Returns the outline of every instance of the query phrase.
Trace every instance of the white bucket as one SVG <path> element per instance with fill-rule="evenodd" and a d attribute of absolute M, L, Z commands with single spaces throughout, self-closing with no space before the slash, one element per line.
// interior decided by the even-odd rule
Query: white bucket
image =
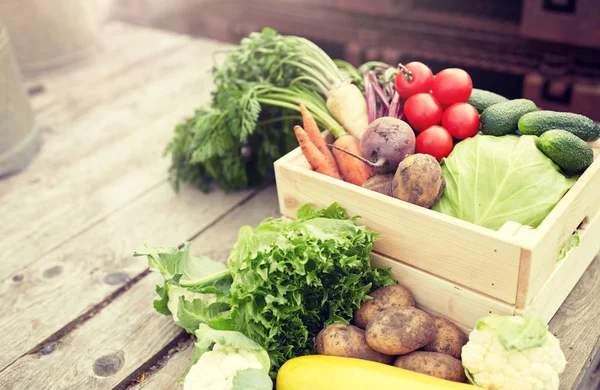
<path fill-rule="evenodd" d="M 41 71 L 75 62 L 85 58 L 96 51 L 98 42 L 98 31 L 99 23 L 95 0 L 0 0 L 0 21 L 9 32 L 14 52 L 24 74 Z"/>
<path fill-rule="evenodd" d="M 38 129 L 35 123 L 34 116 L 22 80 L 20 72 L 13 54 L 6 29 L 0 26 L 0 177 L 19 171 L 25 168 L 38 151 L 41 143 Z"/>

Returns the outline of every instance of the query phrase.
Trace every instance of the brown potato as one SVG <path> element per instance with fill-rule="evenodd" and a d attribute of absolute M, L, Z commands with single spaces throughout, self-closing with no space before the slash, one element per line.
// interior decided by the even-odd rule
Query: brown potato
<path fill-rule="evenodd" d="M 467 382 L 463 367 L 460 361 L 448 355 L 440 353 L 432 352 L 415 351 L 406 355 L 400 356 L 394 361 L 394 366 L 408 370 L 417 372 L 443 379 L 458 382 Z"/>
<path fill-rule="evenodd" d="M 405 287 L 397 284 L 392 286 L 381 287 L 369 294 L 373 299 L 363 302 L 359 309 L 354 312 L 354 324 L 360 328 L 365 329 L 368 323 L 376 314 L 392 307 L 415 306 L 415 299 L 410 291 Z"/>
<path fill-rule="evenodd" d="M 446 184 L 442 174 L 442 168 L 435 158 L 430 155 L 424 154 L 415 154 L 407 157 L 399 164 L 395 174 L 392 186 L 393 196 L 401 200 L 420 206 L 427 208 L 431 208 L 441 197 L 445 189 Z"/>
<path fill-rule="evenodd" d="M 377 314 L 368 324 L 365 332 L 366 340 L 369 346 L 376 351 L 389 355 L 399 355 L 408 353 L 416 350 L 430 343 L 435 338 L 435 326 L 433 318 L 426 313 L 414 307 L 392 307 Z"/>
<path fill-rule="evenodd" d="M 395 358 L 378 352 L 369 347 L 365 339 L 365 335 L 363 330 L 353 325 L 337 324 L 331 324 L 319 332 L 315 342 L 318 355 L 324 355 L 354 358 L 373 361 L 390 365 Z"/>
<path fill-rule="evenodd" d="M 436 332 L 434 340 L 422 349 L 426 351 L 443 353 L 457 359 L 461 358 L 462 347 L 467 343 L 468 338 L 453 322 L 441 317 L 434 317 Z"/>

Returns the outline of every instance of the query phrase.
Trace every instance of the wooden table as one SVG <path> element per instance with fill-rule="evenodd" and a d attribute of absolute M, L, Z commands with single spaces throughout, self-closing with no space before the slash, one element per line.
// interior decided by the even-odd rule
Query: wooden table
<path fill-rule="evenodd" d="M 193 354 L 193 340 L 172 323 L 171 318 L 153 311 L 154 287 L 160 277 L 148 272 L 146 258 L 133 258 L 133 250 L 142 243 L 172 245 L 191 239 L 194 254 L 205 254 L 217 260 L 225 260 L 242 224 L 257 225 L 263 218 L 279 214 L 274 185 L 227 195 L 217 191 L 205 194 L 185 186 L 177 195 L 166 180 L 169 160 L 161 156 L 173 133 L 174 125 L 210 99 L 212 52 L 224 48 L 224 44 L 110 22 L 102 29 L 103 49 L 94 59 L 69 69 L 61 69 L 29 81 L 32 102 L 44 137 L 43 149 L 26 171 L 0 181 L 0 389 L 39 389 L 56 388 L 85 389 L 137 388 L 160 389 L 182 388 L 174 382 L 182 376 Z M 599 345 L 600 325 L 600 261 L 595 260 L 551 323 L 552 330 L 560 339 L 570 365 L 562 377 L 563 389 L 575 389 Z"/>

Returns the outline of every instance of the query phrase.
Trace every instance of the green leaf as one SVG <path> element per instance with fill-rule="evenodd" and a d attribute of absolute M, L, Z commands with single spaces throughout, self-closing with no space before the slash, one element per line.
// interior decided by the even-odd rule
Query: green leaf
<path fill-rule="evenodd" d="M 576 230 L 569 238 L 565 244 L 561 249 L 559 255 L 559 261 L 565 258 L 569 251 L 579 246 L 580 244 L 580 238 L 579 234 Z"/>
<path fill-rule="evenodd" d="M 535 136 L 518 136 L 509 135 L 500 137 L 480 135 L 461 141 L 442 163 L 443 175 L 446 181 L 446 188 L 439 202 L 433 206 L 434 210 L 492 229 L 498 229 L 510 220 L 528 226 L 537 227 L 575 182 L 576 178 L 567 178 L 561 174 L 560 169 L 535 146 Z"/>
<path fill-rule="evenodd" d="M 156 293 L 159 295 L 160 299 L 153 301 L 153 305 L 156 311 L 162 314 L 167 315 L 172 315 L 167 305 L 168 301 L 168 286 L 166 282 L 165 284 L 156 286 Z"/>
<path fill-rule="evenodd" d="M 217 302 L 207 305 L 200 299 L 195 299 L 191 301 L 186 300 L 182 295 L 179 299 L 178 309 L 177 314 L 178 320 L 177 324 L 183 328 L 189 333 L 194 333 L 200 325 L 214 321 L 218 318 L 225 315 L 230 308 L 230 305 L 224 302 Z"/>
<path fill-rule="evenodd" d="M 548 330 L 548 326 L 544 321 L 539 318 L 532 317 L 506 316 L 492 314 L 478 320 L 475 326 L 477 330 L 484 330 L 496 333 L 499 341 L 506 350 L 516 350 L 520 351 L 543 346 L 545 343 Z"/>
<path fill-rule="evenodd" d="M 175 247 L 161 247 L 163 246 L 152 247 L 145 245 L 139 248 L 134 252 L 134 256 L 147 256 L 150 270 L 161 273 L 166 280 L 177 278 L 177 283 L 183 287 L 197 286 L 199 290 L 203 286 L 221 288 L 227 284 L 227 282 L 218 282 L 222 279 L 228 280 L 229 276 L 229 270 L 225 264 L 211 260 L 207 257 L 201 257 L 197 258 L 190 256 L 190 242 L 184 242 L 182 250 Z"/>
<path fill-rule="evenodd" d="M 273 382 L 267 373 L 262 370 L 258 369 L 246 369 L 237 372 L 233 379 L 233 385 L 232 390 L 273 390 Z"/>
<path fill-rule="evenodd" d="M 465 375 L 468 380 L 469 383 L 474 386 L 479 387 L 472 377 L 472 376 L 469 371 L 465 368 L 464 369 Z"/>
<path fill-rule="evenodd" d="M 344 209 L 336 202 L 325 208 L 315 208 L 315 206 L 311 204 L 306 204 L 300 207 L 297 212 L 297 218 L 299 221 L 303 221 L 315 218 L 321 218 L 338 219 L 343 220 L 348 219 L 348 216 L 345 209 Z"/>

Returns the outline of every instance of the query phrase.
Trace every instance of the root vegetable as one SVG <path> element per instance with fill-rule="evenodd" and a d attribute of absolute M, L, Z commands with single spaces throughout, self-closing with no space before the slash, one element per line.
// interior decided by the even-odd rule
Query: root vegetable
<path fill-rule="evenodd" d="M 295 126 L 294 129 L 295 134 L 303 153 L 310 165 L 315 171 L 341 180 L 337 167 L 333 166 L 331 161 L 327 160 L 325 157 L 311 141 L 306 131 L 299 126 Z"/>
<path fill-rule="evenodd" d="M 365 98 L 357 86 L 353 84 L 347 83 L 343 85 L 329 90 L 326 104 L 327 108 L 334 118 L 342 125 L 344 129 L 352 135 L 360 139 L 361 135 L 369 126 L 367 111 L 367 106 Z"/>
<path fill-rule="evenodd" d="M 461 358 L 462 347 L 467 343 L 468 338 L 453 322 L 441 317 L 434 317 L 434 320 L 436 331 L 434 340 L 423 348 L 424 351 L 443 353 L 457 359 Z"/>
<path fill-rule="evenodd" d="M 394 366 L 408 370 L 421 373 L 439 378 L 457 382 L 466 382 L 466 376 L 464 370 L 460 361 L 448 355 L 440 353 L 432 352 L 415 351 L 406 355 L 400 356 L 394 361 Z"/>
<path fill-rule="evenodd" d="M 373 361 L 390 365 L 394 358 L 393 356 L 385 355 L 374 350 L 368 345 L 365 339 L 364 331 L 356 326 L 343 324 L 331 324 L 319 332 L 316 338 L 316 350 L 319 355 L 326 355 L 360 359 Z"/>
<path fill-rule="evenodd" d="M 337 139 L 334 143 L 333 155 L 337 163 L 342 179 L 350 183 L 357 185 L 362 186 L 372 173 L 372 169 L 368 165 L 361 161 L 340 150 L 343 150 L 356 154 L 360 153 L 360 141 L 355 137 L 349 134 L 347 134 Z"/>
<path fill-rule="evenodd" d="M 430 208 L 439 200 L 445 188 L 445 181 L 442 175 L 442 170 L 440 165 L 433 156 L 425 154 L 416 154 L 409 156 L 400 163 L 394 177 L 392 188 L 393 196 L 397 198 L 422 207 Z"/>
<path fill-rule="evenodd" d="M 384 194 L 384 195 L 393 196 L 392 191 L 392 183 L 394 176 L 393 172 L 388 174 L 381 174 L 375 175 L 366 180 L 362 186 L 364 188 Z"/>
<path fill-rule="evenodd" d="M 408 353 L 416 350 L 430 343 L 435 338 L 435 326 L 433 318 L 426 313 L 413 307 L 393 307 L 379 313 L 368 322 L 365 333 L 366 340 L 369 346 L 376 351 L 388 355 L 399 355 Z"/>
<path fill-rule="evenodd" d="M 387 173 L 394 172 L 400 163 L 405 157 L 414 153 L 415 149 L 415 136 L 411 127 L 405 122 L 397 118 L 385 117 L 381 117 L 372 122 L 362 136 L 361 141 L 361 156 L 371 162 L 375 172 L 380 173 Z"/>
<path fill-rule="evenodd" d="M 364 302 L 359 309 L 354 312 L 354 323 L 360 328 L 365 329 L 370 321 L 379 313 L 393 307 L 404 307 L 409 306 L 414 307 L 416 303 L 412 293 L 405 287 L 397 284 L 397 285 L 382 287 L 369 294 L 373 299 Z"/>
<path fill-rule="evenodd" d="M 323 137 L 315 119 L 303 103 L 299 103 L 300 110 L 303 122 L 304 129 L 308 135 L 311 141 L 323 155 L 326 159 L 330 161 L 331 166 L 337 168 L 336 162 Z"/>

